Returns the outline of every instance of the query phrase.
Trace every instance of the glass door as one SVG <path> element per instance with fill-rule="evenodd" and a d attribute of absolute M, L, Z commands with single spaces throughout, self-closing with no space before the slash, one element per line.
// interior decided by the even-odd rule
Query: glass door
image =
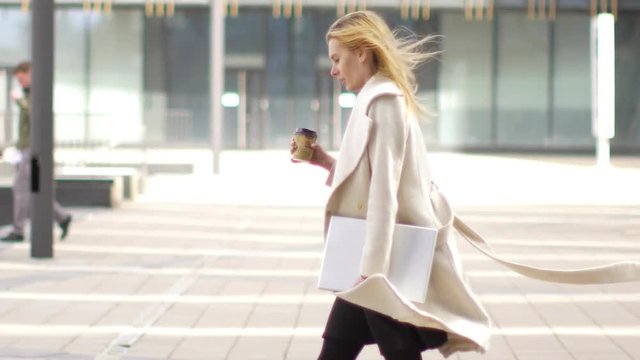
<path fill-rule="evenodd" d="M 264 71 L 260 69 L 235 69 L 226 71 L 225 90 L 223 97 L 224 115 L 224 146 L 228 149 L 264 149 L 268 142 L 269 126 L 268 109 L 269 105 L 265 90 L 265 80 Z"/>
<path fill-rule="evenodd" d="M 330 76 L 330 69 L 322 69 L 316 71 L 316 96 L 313 102 L 312 107 L 315 117 L 315 127 L 318 132 L 319 141 L 328 149 L 338 149 L 339 147 L 349 114 L 351 109 L 340 106 L 341 87 L 339 83 Z"/>
<path fill-rule="evenodd" d="M 268 142 L 269 130 L 268 99 L 266 93 L 265 80 L 264 71 L 257 69 L 254 70 L 240 71 L 245 73 L 244 77 L 245 83 L 243 96 L 241 96 L 241 102 L 244 96 L 246 105 L 244 107 L 246 125 L 238 131 L 239 140 L 244 135 L 246 142 L 246 148 L 251 149 L 266 149 Z"/>

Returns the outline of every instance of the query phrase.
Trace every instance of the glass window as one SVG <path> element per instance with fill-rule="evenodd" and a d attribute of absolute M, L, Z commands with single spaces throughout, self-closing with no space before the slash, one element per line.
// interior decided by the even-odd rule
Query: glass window
<path fill-rule="evenodd" d="M 294 122 L 294 126 L 287 131 L 286 138 L 290 138 L 295 129 L 300 127 L 313 128 L 317 130 L 315 120 L 312 115 L 312 101 L 315 94 L 316 68 L 315 63 L 317 56 L 314 50 L 316 49 L 314 42 L 317 37 L 316 33 L 317 29 L 310 12 L 305 12 L 301 18 L 292 18 L 292 24 L 293 45 L 291 50 L 293 57 L 293 64 L 291 76 L 292 84 L 292 97 L 294 100 L 293 110 Z"/>
<path fill-rule="evenodd" d="M 269 114 L 265 128 L 269 140 L 267 147 L 280 148 L 283 143 L 287 143 L 295 129 L 299 127 L 317 127 L 317 121 L 312 112 L 316 90 L 316 64 L 318 56 L 316 43 L 317 35 L 316 22 L 312 12 L 303 12 L 303 18 L 276 18 L 269 16 L 268 27 L 269 41 L 267 49 L 266 66 L 266 84 Z"/>
<path fill-rule="evenodd" d="M 439 75 L 441 70 L 441 63 L 442 55 L 438 54 L 437 57 L 420 66 L 416 71 L 416 79 L 418 86 L 418 99 L 426 108 L 428 112 L 421 122 L 421 125 L 428 147 L 435 145 L 437 140 L 438 110 L 438 102 L 437 100 Z M 432 13 L 429 21 L 419 20 L 415 21 L 413 29 L 419 36 L 442 35 L 441 26 L 441 18 L 439 13 Z M 441 37 L 436 39 L 424 50 L 429 51 L 437 51 L 442 50 L 444 38 Z"/>
<path fill-rule="evenodd" d="M 614 148 L 626 149 L 631 148 L 640 149 L 640 32 L 640 12 L 620 13 L 616 26 L 616 123 L 615 136 L 611 143 Z"/>
<path fill-rule="evenodd" d="M 501 8 L 492 21 L 465 21 L 463 9 L 433 8 L 430 20 L 402 19 L 399 7 L 371 6 L 393 27 L 404 26 L 422 35 L 443 34 L 433 49 L 443 49 L 437 60 L 417 69 L 418 97 L 435 114 L 432 121 L 421 122 L 429 146 L 484 148 L 585 148 L 593 146 L 591 131 L 590 16 L 586 8 L 569 8 L 560 6 L 554 22 L 528 18 L 525 7 Z M 55 135 L 58 143 L 92 142 L 105 143 L 180 143 L 199 146 L 210 143 L 210 22 L 208 6 L 192 5 L 177 6 L 173 17 L 145 17 L 143 5 L 114 6 L 112 14 L 85 13 L 80 4 L 56 6 L 54 110 L 56 118 Z M 236 100 L 226 103 L 223 128 L 224 148 L 282 148 L 296 127 L 316 128 L 326 148 L 336 147 L 351 109 L 339 107 L 339 95 L 344 91 L 330 76 L 324 35 L 336 16 L 335 6 L 305 7 L 301 18 L 274 18 L 269 4 L 255 6 L 247 5 L 240 8 L 239 16 L 225 18 L 225 92 Z M 640 31 L 640 13 L 621 3 L 616 29 L 616 134 L 611 144 L 613 149 L 640 149 Z M 18 85 L 8 80 L 12 66 L 30 57 L 31 17 L 16 4 L 0 6 L 0 66 L 5 75 L 3 88 Z M 15 129 L 15 118 L 5 123 L 5 137 L 12 137 Z"/>
<path fill-rule="evenodd" d="M 553 107 L 552 111 L 553 127 L 553 144 L 565 147 L 575 147 L 593 144 L 593 138 L 591 134 L 591 83 L 590 54 L 590 17 L 585 14 L 567 14 L 559 13 L 554 24 L 553 88 Z"/>
<path fill-rule="evenodd" d="M 253 8 L 242 8 L 237 17 L 233 17 L 227 16 L 225 20 L 225 33 L 226 37 L 225 46 L 226 53 L 229 55 L 244 54 L 263 54 L 267 41 L 264 29 L 267 24 L 266 17 L 272 15 L 265 10 Z"/>
<path fill-rule="evenodd" d="M 267 124 L 265 124 L 265 131 L 270 144 L 274 144 L 279 143 L 284 145 L 291 136 L 291 132 L 295 125 L 292 117 L 291 84 L 290 70 L 292 66 L 290 53 L 292 46 L 289 34 L 290 28 L 290 23 L 289 19 L 283 18 L 275 18 L 270 16 L 268 19 L 267 31 L 269 40 L 266 51 L 266 87 L 268 103 L 268 113 Z"/>
<path fill-rule="evenodd" d="M 492 105 L 492 23 L 487 22 L 467 21 L 462 14 L 446 13 L 441 15 L 442 21 L 442 42 L 443 52 L 440 56 L 440 86 L 438 99 L 439 107 L 438 127 L 440 144 L 446 146 L 481 145 L 490 145 L 492 141 L 491 109 Z"/>
<path fill-rule="evenodd" d="M 549 27 L 547 21 L 531 20 L 521 11 L 516 12 L 502 12 L 498 19 L 497 100 L 497 145 L 509 147 L 539 147 L 546 145 L 548 134 L 549 84 Z"/>
<path fill-rule="evenodd" d="M 17 90 L 19 87 L 16 81 L 13 81 L 13 69 L 19 62 L 30 59 L 31 22 L 29 13 L 21 11 L 18 7 L 0 7 L 0 67 L 5 68 L 5 91 Z M 4 137 L 11 142 L 18 137 L 18 110 L 16 105 L 9 100 L 8 94 L 6 94 L 4 99 L 0 100 L 8 102 L 4 109 L 4 113 L 0 115 L 0 120 L 5 120 L 2 122 Z"/>
<path fill-rule="evenodd" d="M 30 56 L 31 25 L 30 14 L 22 11 L 17 7 L 4 7 L 0 6 L 0 65 L 14 66 L 21 61 L 27 60 Z"/>
<path fill-rule="evenodd" d="M 88 111 L 88 93 L 87 52 L 89 40 L 87 30 L 92 16 L 99 16 L 85 13 L 81 8 L 65 8 L 57 9 L 55 16 L 55 77 L 54 90 L 55 138 L 57 144 L 76 144 L 90 141 L 89 135 L 91 117 Z"/>
<path fill-rule="evenodd" d="M 122 143 L 140 142 L 143 138 L 144 130 L 142 118 L 143 66 L 143 49 L 142 45 L 143 33 L 142 11 L 135 9 L 113 9 L 113 14 L 107 15 L 91 16 L 88 57 L 89 65 L 89 111 L 91 119 L 89 133 L 92 140 L 98 142 L 108 141 L 111 145 Z"/>
<path fill-rule="evenodd" d="M 209 12 L 201 8 L 177 7 L 173 17 L 149 17 L 144 20 L 145 32 L 139 36 L 144 38 L 144 120 L 147 131 L 146 138 L 150 143 L 183 143 L 187 142 L 208 143 L 210 136 L 209 61 Z"/>
<path fill-rule="evenodd" d="M 438 85 L 438 79 L 440 71 L 440 62 L 434 59 L 416 69 L 415 74 L 418 87 L 417 92 L 418 101 L 424 106 L 427 112 L 420 120 L 420 124 L 429 147 L 438 142 L 437 135 L 437 131 L 439 119 L 438 108 L 438 104 L 436 100 L 436 93 Z M 402 31 L 405 27 L 420 37 L 438 34 L 442 34 L 440 22 L 440 17 L 438 13 L 432 12 L 430 19 L 414 18 L 411 16 L 404 20 L 399 9 L 380 8 L 374 10 L 381 14 L 389 25 L 392 30 L 401 30 L 400 33 L 405 36 L 410 35 L 406 32 Z M 443 40 L 444 39 L 440 38 L 432 43 L 423 50 L 427 51 L 436 51 L 441 49 Z M 438 58 L 443 59 L 440 55 Z"/>

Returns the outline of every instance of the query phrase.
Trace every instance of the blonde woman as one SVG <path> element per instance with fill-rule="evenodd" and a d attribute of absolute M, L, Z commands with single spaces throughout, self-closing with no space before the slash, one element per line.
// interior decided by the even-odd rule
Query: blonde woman
<path fill-rule="evenodd" d="M 382 18 L 370 11 L 360 11 L 343 16 L 331 25 L 326 36 L 332 66 L 331 73 L 346 89 L 357 93 L 356 102 L 348 121 L 338 159 L 332 158 L 317 144 L 311 163 L 327 169 L 332 190 L 326 208 L 326 225 L 332 215 L 367 219 L 364 253 L 360 263 L 361 277 L 351 290 L 338 293 L 326 325 L 320 360 L 355 360 L 364 345 L 376 343 L 385 359 L 402 360 L 421 359 L 422 351 L 437 348 L 446 356 L 458 351 L 476 350 L 482 352 L 486 349 L 490 333 L 488 316 L 471 292 L 463 277 L 454 240 L 450 234 L 451 218 L 439 215 L 440 209 L 449 210 L 448 205 L 437 196 L 428 167 L 426 150 L 416 115 L 421 111 L 415 95 L 415 82 L 413 68 L 434 55 L 420 51 L 430 38 L 401 38 L 391 30 Z M 427 298 L 423 302 L 412 302 L 396 292 L 387 279 L 394 223 L 399 223 L 440 228 Z M 292 142 L 290 151 L 295 151 L 296 145 Z"/>

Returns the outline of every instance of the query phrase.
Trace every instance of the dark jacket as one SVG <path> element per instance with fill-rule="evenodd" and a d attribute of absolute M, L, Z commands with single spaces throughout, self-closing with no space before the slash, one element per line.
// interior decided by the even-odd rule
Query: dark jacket
<path fill-rule="evenodd" d="M 19 120 L 19 134 L 18 141 L 16 145 L 17 149 L 24 149 L 30 147 L 30 89 L 26 88 L 24 91 L 24 97 L 16 101 L 16 102 L 20 109 Z"/>

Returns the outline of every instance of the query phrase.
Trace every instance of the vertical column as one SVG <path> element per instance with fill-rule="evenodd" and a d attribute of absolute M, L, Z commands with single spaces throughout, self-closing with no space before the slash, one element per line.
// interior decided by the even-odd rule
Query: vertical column
<path fill-rule="evenodd" d="M 211 105 L 211 136 L 213 156 L 213 170 L 214 174 L 220 174 L 220 153 L 222 149 L 223 112 L 221 100 L 224 84 L 224 26 L 223 5 L 220 0 L 210 0 L 210 7 L 210 91 L 211 97 L 210 101 Z"/>
<path fill-rule="evenodd" d="M 10 134 L 10 132 L 7 132 L 7 126 L 10 122 L 7 116 L 9 112 L 9 105 L 7 101 L 9 98 L 8 93 L 10 76 L 8 71 L 5 69 L 0 69 L 0 150 L 9 141 L 9 137 L 5 134 Z"/>
<path fill-rule="evenodd" d="M 84 58 L 85 60 L 83 65 L 84 93 L 83 113 L 84 123 L 84 135 L 83 140 L 86 146 L 91 140 L 91 101 L 91 35 L 91 26 L 93 16 L 89 14 L 85 14 L 83 22 L 84 48 Z"/>
<path fill-rule="evenodd" d="M 609 13 L 602 13 L 592 17 L 592 55 L 591 59 L 592 65 L 592 133 L 596 140 L 596 150 L 597 166 L 610 166 L 610 139 L 614 137 L 615 127 L 615 22 L 614 15 Z"/>
<path fill-rule="evenodd" d="M 238 118 L 238 131 L 237 135 L 238 147 L 240 149 L 247 149 L 247 81 L 247 70 L 239 70 L 238 73 L 238 89 L 239 95 Z"/>
<path fill-rule="evenodd" d="M 54 4 L 54 0 L 40 0 L 32 2 L 32 75 L 31 98 L 31 192 L 31 256 L 37 258 L 53 258 L 53 205 L 53 107 L 52 98 L 53 94 Z"/>

